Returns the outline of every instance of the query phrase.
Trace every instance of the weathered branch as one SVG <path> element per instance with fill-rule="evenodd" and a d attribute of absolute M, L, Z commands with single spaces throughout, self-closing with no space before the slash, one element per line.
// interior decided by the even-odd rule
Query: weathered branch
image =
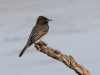
<path fill-rule="evenodd" d="M 35 48 L 39 51 L 44 53 L 53 58 L 58 60 L 62 62 L 67 66 L 72 69 L 79 75 L 91 75 L 88 70 L 87 70 L 83 67 L 77 63 L 73 57 L 69 55 L 69 56 L 66 55 L 61 53 L 60 51 L 52 49 L 53 48 L 48 47 L 46 43 L 41 41 L 40 41 L 36 43 L 35 44 Z"/>

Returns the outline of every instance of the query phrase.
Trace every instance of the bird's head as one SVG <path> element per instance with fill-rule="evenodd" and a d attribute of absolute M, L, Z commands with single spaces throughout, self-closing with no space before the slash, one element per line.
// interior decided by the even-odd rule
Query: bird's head
<path fill-rule="evenodd" d="M 53 21 L 52 20 L 47 18 L 43 16 L 39 16 L 37 20 L 37 21 L 36 25 L 37 24 L 43 25 L 48 24 L 49 21 Z"/>

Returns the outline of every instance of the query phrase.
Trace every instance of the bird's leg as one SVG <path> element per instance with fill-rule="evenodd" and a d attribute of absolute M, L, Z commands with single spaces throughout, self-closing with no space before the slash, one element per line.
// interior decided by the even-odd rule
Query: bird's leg
<path fill-rule="evenodd" d="M 42 40 L 40 38 L 40 42 L 42 42 Z"/>
<path fill-rule="evenodd" d="M 40 38 L 40 42 L 45 43 L 41 40 Z"/>
<path fill-rule="evenodd" d="M 36 42 L 33 43 L 36 44 Z"/>

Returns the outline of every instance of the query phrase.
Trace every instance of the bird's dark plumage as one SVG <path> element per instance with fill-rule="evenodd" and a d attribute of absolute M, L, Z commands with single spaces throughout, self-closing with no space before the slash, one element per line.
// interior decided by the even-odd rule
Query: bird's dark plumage
<path fill-rule="evenodd" d="M 36 24 L 32 30 L 27 42 L 25 46 L 19 55 L 20 58 L 28 47 L 29 47 L 38 40 L 44 35 L 48 32 L 49 28 L 48 22 L 51 21 L 51 20 L 43 16 L 39 16 L 37 20 Z"/>

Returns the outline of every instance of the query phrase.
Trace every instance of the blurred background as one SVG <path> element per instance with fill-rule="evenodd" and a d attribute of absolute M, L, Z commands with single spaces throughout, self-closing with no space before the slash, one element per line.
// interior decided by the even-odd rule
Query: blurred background
<path fill-rule="evenodd" d="M 53 20 L 53 21 L 49 23 L 50 28 L 48 34 L 44 36 L 41 40 L 47 42 L 48 46 L 59 50 L 63 53 L 67 55 L 72 55 L 78 63 L 85 67 L 85 68 L 89 70 L 92 75 L 100 75 L 100 65 L 99 67 L 100 61 L 100 1 L 98 0 L 58 0 L 51 0 L 49 1 L 45 0 L 39 1 L 41 0 L 0 0 L 0 75 L 41 75 L 39 74 L 46 75 L 77 75 L 74 71 L 65 66 L 64 64 L 59 61 L 53 59 L 42 53 L 37 51 L 33 45 L 29 48 L 26 51 L 23 56 L 19 58 L 18 56 L 21 51 L 25 45 L 32 29 L 36 23 L 37 18 L 41 15 Z"/>

